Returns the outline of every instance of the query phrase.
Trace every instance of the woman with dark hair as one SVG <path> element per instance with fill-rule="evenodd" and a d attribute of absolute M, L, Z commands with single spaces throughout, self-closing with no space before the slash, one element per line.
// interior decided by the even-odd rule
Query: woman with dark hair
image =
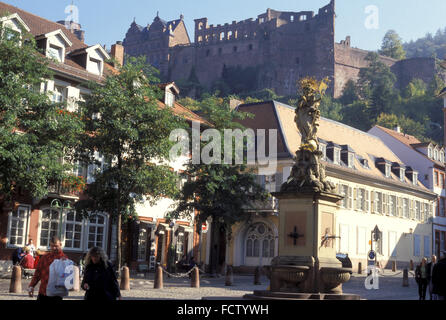
<path fill-rule="evenodd" d="M 114 300 L 118 299 L 121 300 L 121 295 L 117 279 L 111 263 L 108 258 L 103 249 L 98 247 L 93 247 L 88 252 L 85 259 L 85 269 L 81 287 L 86 291 L 84 299 L 87 300 Z"/>

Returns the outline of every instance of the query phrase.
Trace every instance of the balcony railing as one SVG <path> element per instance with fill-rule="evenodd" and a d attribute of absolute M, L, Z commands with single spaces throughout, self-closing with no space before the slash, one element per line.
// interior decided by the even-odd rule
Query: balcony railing
<path fill-rule="evenodd" d="M 49 185 L 48 188 L 48 192 L 51 194 L 57 194 L 62 196 L 79 197 L 79 196 L 81 192 L 77 189 L 67 185 L 61 181 L 57 181 L 59 182 L 54 182 Z"/>

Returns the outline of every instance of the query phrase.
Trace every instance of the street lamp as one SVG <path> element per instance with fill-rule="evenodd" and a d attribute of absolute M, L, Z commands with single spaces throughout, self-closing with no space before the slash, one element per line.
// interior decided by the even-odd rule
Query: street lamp
<path fill-rule="evenodd" d="M 59 227 L 58 233 L 59 237 L 59 239 L 62 239 L 62 219 L 64 211 L 64 209 L 70 210 L 72 209 L 71 204 L 72 203 L 68 200 L 61 202 L 62 201 L 58 199 L 54 199 L 53 201 L 52 199 L 51 206 L 50 204 L 51 209 L 55 209 L 60 210 Z"/>

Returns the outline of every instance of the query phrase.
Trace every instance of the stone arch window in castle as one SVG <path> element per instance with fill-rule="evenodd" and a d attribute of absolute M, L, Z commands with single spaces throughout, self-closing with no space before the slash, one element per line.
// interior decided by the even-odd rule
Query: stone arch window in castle
<path fill-rule="evenodd" d="M 237 52 L 238 49 L 236 45 L 235 47 L 234 45 L 233 50 L 234 53 Z"/>
<path fill-rule="evenodd" d="M 251 44 L 249 44 L 248 49 L 250 51 L 254 50 L 253 49 L 253 45 Z"/>

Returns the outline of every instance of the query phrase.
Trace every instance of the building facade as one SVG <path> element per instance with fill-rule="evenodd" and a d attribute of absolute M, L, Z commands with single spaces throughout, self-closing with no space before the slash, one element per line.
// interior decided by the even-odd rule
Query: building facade
<path fill-rule="evenodd" d="M 348 254 L 356 271 L 359 262 L 366 266 L 368 251 L 373 248 L 378 254 L 378 260 L 383 267 L 389 267 L 394 260 L 399 267 L 408 266 L 410 261 L 419 262 L 422 257 L 431 255 L 433 251 L 432 236 L 432 217 L 435 210 L 437 195 L 424 186 L 418 179 L 418 173 L 414 170 L 408 169 L 404 162 L 391 151 L 379 138 L 340 123 L 322 118 L 318 133 L 320 145 L 326 170 L 327 179 L 335 184 L 337 192 L 344 196 L 336 215 L 336 229 L 333 233 L 340 238 L 331 243 L 339 254 Z M 278 215 L 280 211 L 273 197 L 268 204 L 253 212 L 250 221 L 238 224 L 233 227 L 232 236 L 226 247 L 226 263 L 241 271 L 246 270 L 252 271 L 254 267 L 269 264 L 272 258 L 278 255 Z M 246 128 L 272 130 L 277 130 L 277 161 L 272 165 L 269 173 L 262 173 L 258 179 L 268 190 L 279 191 L 281 185 L 289 177 L 293 163 L 293 156 L 300 146 L 300 135 L 294 122 L 295 108 L 274 101 L 239 106 L 238 110 L 254 114 L 254 118 L 241 121 Z M 371 231 L 377 226 L 382 233 L 379 241 L 371 240 Z"/>
<path fill-rule="evenodd" d="M 207 18 L 195 19 L 193 43 L 185 26 L 183 16 L 176 20 L 166 21 L 157 16 L 152 23 L 144 27 L 133 21 L 126 34 L 123 44 L 127 55 L 136 56 L 145 55 L 150 63 L 160 70 L 165 81 L 176 81 L 196 78 L 202 86 L 208 87 L 217 80 L 221 79 L 225 68 L 234 67 L 249 68 L 257 89 L 271 88 L 281 95 L 295 95 L 297 81 L 302 77 L 311 76 L 321 79 L 327 77 L 332 81 L 331 95 L 340 96 L 347 81 L 357 79 L 360 69 L 368 65 L 365 57 L 370 52 L 352 47 L 350 36 L 339 43 L 335 42 L 335 1 L 331 0 L 329 4 L 320 9 L 316 15 L 313 11 L 291 12 L 283 12 L 270 9 L 256 18 L 219 25 L 210 24 Z M 414 78 L 419 78 L 428 83 L 432 80 L 436 70 L 434 59 L 415 58 L 398 61 L 381 55 L 381 61 L 390 66 L 397 77 L 397 87 L 404 88 Z"/>
<path fill-rule="evenodd" d="M 443 147 L 430 142 L 424 143 L 412 136 L 401 132 L 400 127 L 394 130 L 375 125 L 369 132 L 369 133 L 378 137 L 407 165 L 419 172 L 419 179 L 426 188 L 437 194 L 436 207 L 433 218 L 433 253 L 440 257 L 441 251 L 446 250 L 445 244 L 446 226 L 445 203 L 446 198 L 445 183 L 445 151 Z"/>
<path fill-rule="evenodd" d="M 98 213 L 86 219 L 74 211 L 74 204 L 85 196 L 79 191 L 66 188 L 62 181 L 56 181 L 49 188 L 47 196 L 42 199 L 32 198 L 27 191 L 19 188 L 12 202 L 0 201 L 0 267 L 8 269 L 11 265 L 11 255 L 16 248 L 25 246 L 32 239 L 36 247 L 44 252 L 49 250 L 49 241 L 53 235 L 59 235 L 65 253 L 77 263 L 82 254 L 95 245 L 104 248 L 111 260 L 115 262 L 117 254 L 117 226 L 107 213 Z M 90 93 L 86 85 L 87 80 L 102 83 L 107 75 L 118 71 L 105 61 L 111 57 L 115 58 L 118 64 L 123 64 L 124 49 L 120 43 L 113 45 L 109 54 L 101 45 L 88 46 L 83 41 L 83 33 L 78 25 L 72 30 L 59 23 L 52 22 L 4 3 L 0 2 L 0 25 L 14 32 L 28 31 L 36 38 L 38 48 L 50 59 L 49 67 L 54 73 L 54 79 L 42 83 L 40 90 L 48 94 L 53 102 L 58 103 L 66 102 L 68 111 L 76 110 L 78 101 L 82 100 Z M 123 258 L 125 263 L 135 270 L 153 268 L 156 260 L 165 265 L 168 248 L 173 245 L 178 256 L 186 254 L 190 257 L 198 254 L 198 242 L 200 238 L 196 232 L 193 218 L 175 221 L 167 221 L 165 216 L 174 202 L 170 199 L 163 199 L 153 206 L 148 205 L 148 201 L 140 203 L 137 207 L 139 218 L 123 225 Z M 199 121 L 203 127 L 210 126 L 208 122 L 175 101 L 179 91 L 174 83 L 159 85 L 164 94 L 162 100 L 158 101 L 159 108 L 171 108 L 173 113 L 184 117 L 186 121 Z M 87 184 L 92 183 L 97 166 L 78 164 L 72 172 L 72 176 L 83 177 Z M 171 164 L 172 170 L 180 173 L 188 157 Z M 104 160 L 100 154 L 95 154 L 96 159 L 103 164 Z"/>

